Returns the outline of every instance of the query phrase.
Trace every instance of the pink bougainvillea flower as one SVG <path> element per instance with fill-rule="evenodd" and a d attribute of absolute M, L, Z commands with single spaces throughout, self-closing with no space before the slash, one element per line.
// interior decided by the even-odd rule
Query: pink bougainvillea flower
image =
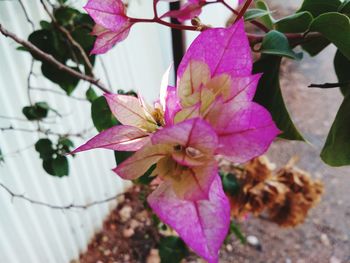
<path fill-rule="evenodd" d="M 264 153 L 273 140 L 280 132 L 274 123 L 269 112 L 261 106 L 252 101 L 261 75 L 252 75 L 252 60 L 249 42 L 245 33 L 243 21 L 240 21 L 228 28 L 219 28 L 206 30 L 195 39 L 183 58 L 178 70 L 177 93 L 182 108 L 174 117 L 174 123 L 193 117 L 201 117 L 211 124 L 218 135 L 219 143 L 217 153 L 234 162 L 244 162 Z"/>
<path fill-rule="evenodd" d="M 124 179 L 135 179 L 143 175 L 152 164 L 157 163 L 154 174 L 159 176 L 162 182 L 158 187 L 148 198 L 150 206 L 163 222 L 174 228 L 186 243 L 190 247 L 198 254 L 210 262 L 218 262 L 218 251 L 227 233 L 230 220 L 230 211 L 228 201 L 223 191 L 220 177 L 218 175 L 217 164 L 214 158 L 218 140 L 216 133 L 208 123 L 200 118 L 193 118 L 177 124 L 163 128 L 152 135 L 150 144 L 146 145 L 132 156 L 113 170 Z"/>
<path fill-rule="evenodd" d="M 181 23 L 185 21 L 185 20 L 189 20 L 197 16 L 201 13 L 202 9 L 206 2 L 206 0 L 189 0 L 184 4 L 183 4 L 179 10 L 174 10 L 166 12 L 161 18 L 166 17 L 170 17 L 175 18 Z M 166 0 L 162 0 L 168 2 L 170 2 Z"/>
<path fill-rule="evenodd" d="M 152 174 L 157 177 L 159 184 L 156 190 L 148 196 L 148 202 L 156 214 L 167 224 L 174 228 L 190 248 L 211 263 L 218 263 L 218 251 L 227 233 L 229 226 L 230 206 L 222 188 L 215 156 L 219 154 L 234 162 L 244 162 L 263 153 L 279 132 L 267 110 L 252 101 L 260 75 L 252 75 L 252 59 L 248 40 L 244 30 L 243 20 L 228 28 L 209 29 L 200 34 L 186 53 L 178 69 L 177 88 L 167 86 L 166 81 L 162 81 L 161 95 L 159 101 L 152 106 L 146 104 L 142 99 L 123 95 L 105 95 L 112 112 L 122 124 L 104 131 L 73 152 L 88 150 L 94 148 L 105 148 L 122 151 L 136 151 L 132 156 L 117 166 L 113 171 L 123 178 L 132 180 L 141 176 L 155 163 L 156 167 Z"/>
<path fill-rule="evenodd" d="M 92 32 L 92 34 L 97 36 L 94 46 L 93 50 L 90 52 L 93 54 L 101 54 L 106 52 L 112 48 L 116 44 L 124 40 L 128 36 L 130 29 L 133 24 L 127 16 L 126 16 L 124 4 L 121 0 L 89 0 L 84 8 L 88 13 L 92 17 L 96 24 Z"/>

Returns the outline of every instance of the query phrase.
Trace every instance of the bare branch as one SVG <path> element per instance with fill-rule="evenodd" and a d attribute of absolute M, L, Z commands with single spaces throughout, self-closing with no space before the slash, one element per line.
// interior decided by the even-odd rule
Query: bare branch
<path fill-rule="evenodd" d="M 69 74 L 75 77 L 86 81 L 89 82 L 97 87 L 101 90 L 106 93 L 110 93 L 110 91 L 106 88 L 104 84 L 102 84 L 100 80 L 90 76 L 81 73 L 65 65 L 58 61 L 51 55 L 41 50 L 31 43 L 30 42 L 20 38 L 18 36 L 11 32 L 6 29 L 0 24 L 0 31 L 4 36 L 9 37 L 12 39 L 16 42 L 22 45 L 28 49 L 43 60 L 48 62 L 56 67 L 60 70 L 64 71 Z"/>
<path fill-rule="evenodd" d="M 342 82 L 340 83 L 332 83 L 316 84 L 311 84 L 307 87 L 312 88 L 322 88 L 326 89 L 331 88 L 336 88 L 348 85 L 350 84 L 350 82 Z"/>
<path fill-rule="evenodd" d="M 93 206 L 110 202 L 115 200 L 120 196 L 124 194 L 117 194 L 108 198 L 91 202 L 86 204 L 71 204 L 62 206 L 58 205 L 55 205 L 48 203 L 32 199 L 22 194 L 17 194 L 13 192 L 6 186 L 2 183 L 0 183 L 0 187 L 2 188 L 10 195 L 12 199 L 14 198 L 18 198 L 26 201 L 33 204 L 42 206 L 47 207 L 53 209 L 59 210 L 80 209 L 87 209 Z"/>
<path fill-rule="evenodd" d="M 33 30 L 35 29 L 35 27 L 34 23 L 30 18 L 26 9 L 22 1 L 23 0 L 18 0 L 19 3 L 23 11 L 27 21 L 28 22 L 30 23 Z"/>

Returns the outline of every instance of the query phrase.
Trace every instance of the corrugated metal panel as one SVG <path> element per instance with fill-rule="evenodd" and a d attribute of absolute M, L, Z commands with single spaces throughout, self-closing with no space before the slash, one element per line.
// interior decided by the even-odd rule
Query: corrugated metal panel
<path fill-rule="evenodd" d="M 0 188 L 0 262 L 12 263 L 19 262 L 67 262 L 78 257 L 80 251 L 84 250 L 91 237 L 101 226 L 104 218 L 115 204 L 106 204 L 93 207 L 87 210 L 73 210 L 63 211 L 37 206 L 19 199 L 12 200 L 4 190 Z M 123 191 L 125 184 L 109 170 L 115 165 L 112 152 L 102 150 L 78 154 L 77 158 L 70 158 L 70 176 L 62 179 L 52 177 L 46 174 L 41 167 L 41 162 L 32 146 L 40 136 L 36 133 L 11 132 L 0 132 L 0 147 L 5 156 L 5 163 L 0 166 L 0 181 L 16 193 L 22 193 L 31 198 L 58 205 L 66 205 L 71 203 L 82 204 L 108 197 Z M 100 57 L 97 62 L 96 73 L 106 84 L 107 80 L 100 60 L 103 60 L 114 91 L 118 89 L 139 89 L 149 101 L 157 96 L 162 73 L 172 61 L 170 33 L 168 29 L 154 25 L 136 25 L 131 31 L 129 38 L 107 54 Z M 26 81 L 31 60 L 29 55 L 15 50 L 18 45 L 0 35 L 0 115 L 23 118 L 21 108 L 28 103 Z M 32 91 L 34 101 L 46 100 L 54 108 L 59 110 L 64 116 L 63 118 L 52 118 L 56 123 L 45 127 L 63 133 L 68 132 L 75 133 L 92 126 L 90 115 L 90 103 L 72 99 L 46 92 Z M 20 36 L 26 38 L 31 30 L 17 1 L 0 1 L 0 23 Z M 30 16 L 37 26 L 40 20 L 46 18 L 38 0 L 24 0 L 23 2 Z M 32 86 L 46 88 L 60 91 L 60 89 L 40 75 L 40 63 L 36 62 L 34 69 L 37 74 L 32 79 Z M 148 1 L 132 1 L 131 14 L 135 15 L 153 12 Z M 35 124 L 12 120 L 0 119 L 0 126 L 5 127 L 10 125 L 32 129 L 36 128 Z M 88 85 L 81 82 L 73 96 L 83 97 Z M 82 6 L 84 1 L 73 1 L 77 7 Z M 93 136 L 96 132 L 93 128 L 86 136 Z M 74 144 L 79 145 L 84 141 L 76 139 Z"/>

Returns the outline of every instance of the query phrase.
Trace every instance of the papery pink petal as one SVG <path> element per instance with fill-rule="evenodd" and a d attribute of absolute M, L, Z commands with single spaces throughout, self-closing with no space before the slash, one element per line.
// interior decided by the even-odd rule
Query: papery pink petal
<path fill-rule="evenodd" d="M 262 154 L 266 151 L 274 139 L 280 132 L 276 126 L 270 114 L 266 109 L 254 102 L 234 102 L 221 105 L 221 113 L 215 109 L 208 115 L 208 120 L 217 132 L 219 139 L 219 145 L 216 153 L 223 155 L 232 162 L 237 162 L 242 163 Z"/>
<path fill-rule="evenodd" d="M 79 152 L 88 150 L 96 148 L 102 148 L 111 149 L 117 151 L 137 151 L 150 141 L 149 134 L 135 127 L 131 126 L 122 125 L 118 125 L 110 128 L 101 132 L 86 143 L 73 151 L 72 154 Z"/>
<path fill-rule="evenodd" d="M 146 115 L 145 111 L 139 99 L 133 96 L 126 95 L 112 94 L 104 94 L 105 97 L 112 113 L 122 124 L 146 129 L 147 128 L 156 128 L 156 124 L 151 121 Z"/>
<path fill-rule="evenodd" d="M 190 169 L 183 171 L 183 174 L 177 176 L 172 180 L 172 184 L 176 194 L 181 199 L 192 201 L 197 201 L 207 199 L 209 198 L 209 191 L 213 181 L 216 177 L 218 173 L 218 169 L 216 161 L 212 161 L 200 166 L 192 167 Z"/>
<path fill-rule="evenodd" d="M 126 160 L 113 169 L 114 172 L 124 179 L 132 180 L 136 179 L 144 174 L 150 167 L 150 166 L 154 164 L 159 160 L 169 154 L 172 149 L 165 145 L 155 145 L 147 144 L 142 148 Z"/>
<path fill-rule="evenodd" d="M 204 153 L 212 153 L 216 149 L 218 140 L 217 136 L 215 132 L 211 126 L 205 121 L 199 118 L 195 118 L 193 119 L 187 120 L 169 127 L 166 127 L 158 131 L 152 136 L 151 140 L 153 144 L 162 144 L 181 145 L 185 147 L 192 147 L 201 151 Z"/>
<path fill-rule="evenodd" d="M 122 41 L 128 36 L 132 24 L 128 22 L 124 24 L 122 25 L 124 26 L 119 27 L 117 31 L 112 31 L 103 28 L 97 24 L 94 27 L 92 34 L 97 36 L 91 54 L 101 54 L 105 53 L 112 48 L 118 43 Z M 102 28 L 103 30 L 100 29 Z"/>
<path fill-rule="evenodd" d="M 169 182 L 162 183 L 148 198 L 148 202 L 153 210 L 163 222 L 171 226 L 180 236 L 189 247 L 210 263 L 214 263 L 218 262 L 218 256 L 219 250 L 227 234 L 230 222 L 230 208 L 228 200 L 223 191 L 220 177 L 216 176 L 210 188 L 209 195 L 209 200 L 193 201 L 182 200 L 178 199 Z"/>
<path fill-rule="evenodd" d="M 176 88 L 168 85 L 165 97 L 165 108 L 164 117 L 166 126 L 172 125 L 174 122 L 174 118 L 177 112 L 178 112 L 181 110 L 181 106 L 179 100 L 179 99 L 177 96 Z"/>
<path fill-rule="evenodd" d="M 237 77 L 232 79 L 233 86 L 232 86 L 231 90 L 232 94 L 231 95 L 231 99 L 233 99 L 237 102 L 242 101 L 252 101 L 254 97 L 258 83 L 260 79 L 262 74 L 254 74 L 256 75 L 252 75 L 241 77 Z"/>
<path fill-rule="evenodd" d="M 252 59 L 250 46 L 244 27 L 244 23 L 242 19 L 228 28 L 218 28 L 205 30 L 195 39 L 187 51 L 180 64 L 177 75 L 180 79 L 191 60 L 200 61 L 204 62 L 209 66 L 212 77 L 225 73 L 229 74 L 233 77 L 244 76 L 250 75 L 252 70 Z"/>
<path fill-rule="evenodd" d="M 167 69 L 165 73 L 163 74 L 161 82 L 159 98 L 159 101 L 162 106 L 162 107 L 165 112 L 166 104 L 166 99 L 168 91 L 169 85 L 168 87 L 169 82 L 169 79 L 170 73 L 173 67 L 173 64 L 171 64 Z"/>
<path fill-rule="evenodd" d="M 84 8 L 88 13 L 92 17 L 96 24 L 98 24 L 111 31 L 118 31 L 120 27 L 123 27 L 125 23 L 127 23 L 128 19 L 125 14 L 125 8 L 123 2 L 120 0 L 89 0 L 87 4 L 86 4 Z"/>
<path fill-rule="evenodd" d="M 200 0 L 190 0 L 192 1 L 187 1 L 189 2 L 185 4 L 178 10 L 174 10 L 166 12 L 161 18 L 168 17 L 176 18 L 181 23 L 187 20 L 189 20 L 197 16 L 201 13 L 202 9 L 201 11 L 203 5 L 200 3 L 204 2 Z"/>

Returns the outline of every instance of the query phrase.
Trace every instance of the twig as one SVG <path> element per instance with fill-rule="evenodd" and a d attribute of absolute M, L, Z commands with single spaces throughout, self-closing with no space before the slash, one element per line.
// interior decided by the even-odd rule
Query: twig
<path fill-rule="evenodd" d="M 34 22 L 31 20 L 25 7 L 22 1 L 23 0 L 18 0 L 19 3 L 23 11 L 26 18 L 27 22 L 31 24 L 32 29 L 34 30 L 35 28 Z"/>
<path fill-rule="evenodd" d="M 13 127 L 11 124 L 10 126 L 4 127 L 0 127 L 0 131 L 17 131 L 31 133 L 41 133 L 47 135 L 52 135 L 62 137 L 76 137 L 84 139 L 84 134 L 91 130 L 90 128 L 84 130 L 78 133 L 62 133 L 54 132 L 48 129 L 45 130 L 41 128 L 36 129 L 32 129 Z"/>
<path fill-rule="evenodd" d="M 56 19 L 51 13 L 48 9 L 46 5 L 43 0 L 40 0 L 41 3 L 44 9 L 49 16 L 52 20 L 55 26 L 64 34 L 65 34 L 70 43 L 79 50 L 80 54 L 88 68 L 91 76 L 94 77 L 93 71 L 93 67 L 86 53 L 80 44 L 76 41 L 75 40 L 70 33 L 66 28 L 58 24 L 57 20 Z"/>
<path fill-rule="evenodd" d="M 331 88 L 335 88 L 343 86 L 348 85 L 350 84 L 350 80 L 349 82 L 332 83 L 316 84 L 311 84 L 307 87 L 312 88 L 322 88 L 326 89 Z"/>
<path fill-rule="evenodd" d="M 54 93 L 59 95 L 64 96 L 68 98 L 77 100 L 82 101 L 88 102 L 88 100 L 84 98 L 74 96 L 70 95 L 68 97 L 65 93 L 50 89 L 37 87 L 31 87 L 31 90 L 38 91 L 49 92 Z"/>
<path fill-rule="evenodd" d="M 6 29 L 0 23 L 0 31 L 5 37 L 9 37 L 15 41 L 16 42 L 22 45 L 28 49 L 43 60 L 48 62 L 56 67 L 60 70 L 64 71 L 69 74 L 75 77 L 86 81 L 89 82 L 97 87 L 101 90 L 106 93 L 110 93 L 110 91 L 106 88 L 104 84 L 102 84 L 100 80 L 90 76 L 81 73 L 65 65 L 58 61 L 51 55 L 41 50 L 31 43 L 30 42 L 20 38 L 18 36 L 11 32 Z"/>
<path fill-rule="evenodd" d="M 61 210 L 78 209 L 84 209 L 84 210 L 96 205 L 105 203 L 110 202 L 116 200 L 119 196 L 123 195 L 123 193 L 112 196 L 105 199 L 95 201 L 85 204 L 71 204 L 62 206 L 58 205 L 55 205 L 48 203 L 32 199 L 32 198 L 27 197 L 23 194 L 17 194 L 12 191 L 6 186 L 2 183 L 0 183 L 0 187 L 4 189 L 11 197 L 11 199 L 16 198 L 18 198 L 26 201 L 30 203 L 38 205 L 47 207 L 53 209 Z"/>
<path fill-rule="evenodd" d="M 234 23 L 241 19 L 244 15 L 246 11 L 249 7 L 252 2 L 252 0 L 246 0 L 243 6 L 239 12 L 234 22 Z"/>

